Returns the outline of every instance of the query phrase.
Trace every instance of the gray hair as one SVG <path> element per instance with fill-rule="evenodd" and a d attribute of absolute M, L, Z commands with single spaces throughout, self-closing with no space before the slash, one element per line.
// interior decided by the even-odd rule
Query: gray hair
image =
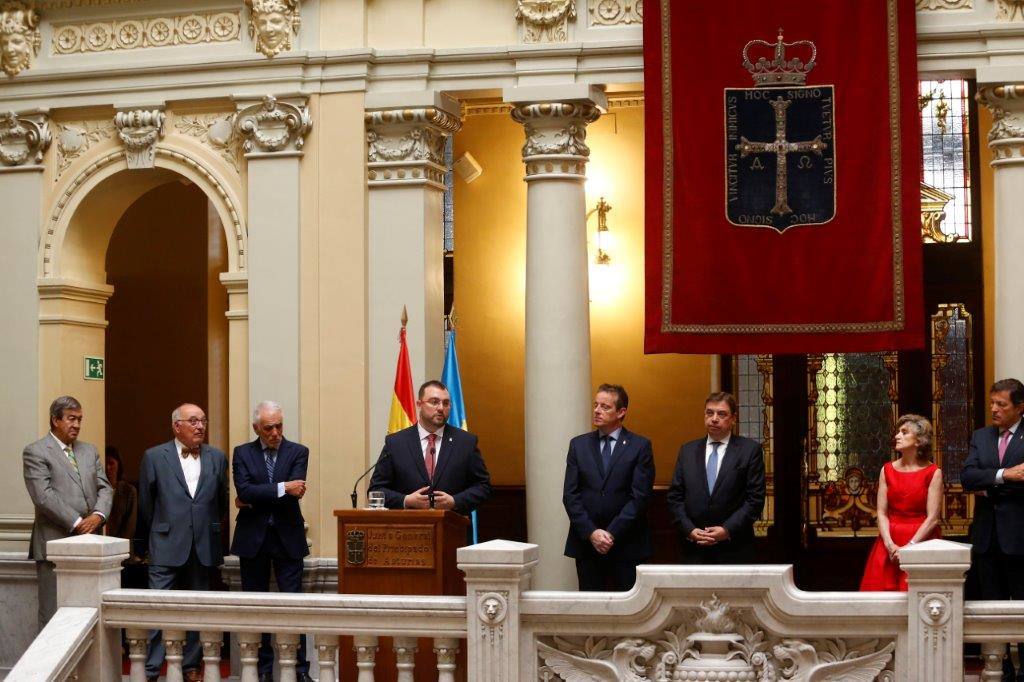
<path fill-rule="evenodd" d="M 183 420 L 182 413 L 182 407 L 189 405 L 195 405 L 192 403 L 183 403 L 175 408 L 171 415 L 172 427 L 174 426 L 174 423 Z"/>
<path fill-rule="evenodd" d="M 255 406 L 252 417 L 252 424 L 258 424 L 260 413 L 264 411 L 271 412 L 281 412 L 283 416 L 283 409 L 277 402 L 265 400 L 260 402 Z"/>
<path fill-rule="evenodd" d="M 932 456 L 932 446 L 933 428 L 929 420 L 920 415 L 914 414 L 906 414 L 899 417 L 896 424 L 897 432 L 901 426 L 905 424 L 910 425 L 916 433 L 918 449 L 918 456 L 922 459 L 931 460 Z"/>
<path fill-rule="evenodd" d="M 52 428 L 53 420 L 59 420 L 63 418 L 65 410 L 82 410 L 80 402 L 72 396 L 65 395 L 57 398 L 51 403 L 49 410 L 49 416 L 50 420 L 48 426 Z"/>

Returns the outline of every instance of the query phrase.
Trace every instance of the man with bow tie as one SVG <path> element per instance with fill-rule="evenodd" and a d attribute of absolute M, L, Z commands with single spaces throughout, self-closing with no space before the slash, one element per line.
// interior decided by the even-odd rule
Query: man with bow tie
<path fill-rule="evenodd" d="M 714 392 L 705 401 L 704 417 L 706 436 L 686 443 L 680 448 L 674 473 L 667 497 L 670 512 L 680 534 L 683 563 L 704 564 L 740 564 L 755 562 L 754 524 L 762 514 L 766 492 L 763 446 L 757 441 L 732 433 L 738 414 L 737 402 L 729 392 Z"/>
<path fill-rule="evenodd" d="M 621 385 L 603 384 L 598 387 L 593 404 L 593 425 L 597 428 L 570 440 L 563 490 L 563 501 L 570 523 L 564 554 L 575 559 L 580 591 L 625 591 L 631 589 L 635 581 L 637 565 L 652 555 L 653 551 L 646 516 L 648 503 L 652 494 L 655 472 L 652 445 L 646 437 L 628 431 L 623 425 L 628 406 L 628 394 Z"/>
<path fill-rule="evenodd" d="M 138 537 L 148 545 L 149 561 L 149 589 L 174 589 L 209 590 L 211 581 L 211 571 L 223 563 L 221 524 L 227 513 L 227 461 L 224 453 L 204 442 L 207 431 L 207 417 L 200 407 L 186 402 L 172 412 L 173 440 L 145 451 L 140 467 Z M 201 649 L 197 632 L 188 632 L 182 665 L 187 681 L 200 680 Z M 164 644 L 159 630 L 151 632 L 149 652 L 146 662 L 146 675 L 149 680 L 156 680 L 164 659 Z"/>
<path fill-rule="evenodd" d="M 239 510 L 230 552 L 240 557 L 241 584 L 244 591 L 268 592 L 270 584 L 271 567 L 280 592 L 302 592 L 303 558 L 309 553 L 299 501 L 305 494 L 309 452 L 307 447 L 283 438 L 284 422 L 281 405 L 271 401 L 262 401 L 254 409 L 252 427 L 258 438 L 234 449 L 231 465 L 236 494 L 236 505 Z M 258 682 L 272 682 L 274 656 L 269 633 L 263 633 L 258 655 Z M 311 682 L 308 672 L 309 664 L 306 658 L 306 637 L 302 634 L 297 652 L 296 674 L 298 682 Z"/>
<path fill-rule="evenodd" d="M 23 470 L 26 486 L 35 509 L 30 545 L 29 558 L 36 559 L 39 602 L 38 606 L 39 628 L 43 628 L 56 611 L 56 579 L 53 562 L 47 561 L 46 546 L 47 541 L 75 535 L 98 532 L 111 512 L 113 494 L 95 446 L 78 440 L 83 417 L 81 404 L 72 396 L 61 396 L 52 402 L 49 413 L 49 433 L 41 439 L 27 446 L 23 453 Z"/>

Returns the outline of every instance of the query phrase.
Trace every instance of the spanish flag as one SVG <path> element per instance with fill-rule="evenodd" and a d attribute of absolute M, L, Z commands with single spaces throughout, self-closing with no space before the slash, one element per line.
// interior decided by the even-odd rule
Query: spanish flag
<path fill-rule="evenodd" d="M 399 336 L 399 353 L 388 426 L 388 434 L 393 433 L 416 424 L 415 409 L 415 396 L 406 339 L 406 326 L 407 316 L 403 309 L 403 321 Z"/>

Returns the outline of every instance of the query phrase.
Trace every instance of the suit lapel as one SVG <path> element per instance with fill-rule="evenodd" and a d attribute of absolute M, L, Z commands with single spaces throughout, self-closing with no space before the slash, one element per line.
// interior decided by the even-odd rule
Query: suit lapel
<path fill-rule="evenodd" d="M 632 443 L 632 439 L 628 431 L 623 427 L 620 432 L 618 441 L 614 445 L 607 470 L 604 476 L 604 480 L 607 481 L 612 471 L 616 467 L 617 463 L 623 459 Z"/>
<path fill-rule="evenodd" d="M 434 482 L 439 482 L 449 462 L 454 454 L 455 444 L 455 430 L 446 425 L 443 430 L 439 449 L 437 454 L 438 458 L 435 463 Z M 424 472 L 426 471 L 424 465 Z"/>
<path fill-rule="evenodd" d="M 603 480 L 605 476 L 606 472 L 603 464 L 603 460 L 600 451 L 601 444 L 600 441 L 600 432 L 596 430 L 591 432 L 590 443 L 590 451 L 594 467 Z"/>
<path fill-rule="evenodd" d="M 1019 463 L 1024 452 L 1024 425 L 1023 421 L 1011 438 L 1005 451 L 1003 462 L 999 465 L 1004 467 Z M 998 435 L 997 437 L 997 459 L 998 461 Z"/>
<path fill-rule="evenodd" d="M 408 435 L 406 439 L 406 443 L 409 454 L 418 470 L 423 481 L 430 485 L 431 481 L 427 474 L 425 465 L 423 452 L 420 444 L 418 427 L 415 425 L 407 429 Z"/>
<path fill-rule="evenodd" d="M 700 477 L 701 482 L 701 486 L 706 492 L 709 500 L 711 496 L 711 492 L 708 488 L 707 483 L 707 472 L 705 454 L 707 446 L 707 440 L 706 438 L 698 442 L 693 452 L 694 463 L 694 467 Z"/>
<path fill-rule="evenodd" d="M 212 473 L 212 456 L 209 451 L 209 447 L 205 444 L 201 444 L 200 449 L 200 472 L 194 499 L 198 499 L 205 485 L 208 478 Z"/>
<path fill-rule="evenodd" d="M 65 453 L 59 446 L 52 436 L 49 436 L 47 444 L 51 457 L 60 462 L 62 466 L 66 468 L 73 480 L 76 480 L 81 486 L 81 480 L 80 471 L 77 471 L 70 461 Z M 74 452 L 74 447 L 72 444 L 72 449 Z"/>
<path fill-rule="evenodd" d="M 188 487 L 184 475 L 183 469 L 179 459 L 174 441 L 165 445 L 164 453 L 166 464 L 175 475 L 187 495 L 189 495 Z"/>
<path fill-rule="evenodd" d="M 724 452 L 720 452 L 718 470 L 715 482 L 714 489 L 709 493 L 712 497 L 719 488 L 723 479 L 728 474 L 737 467 L 738 452 L 739 448 L 736 436 L 731 436 Z"/>

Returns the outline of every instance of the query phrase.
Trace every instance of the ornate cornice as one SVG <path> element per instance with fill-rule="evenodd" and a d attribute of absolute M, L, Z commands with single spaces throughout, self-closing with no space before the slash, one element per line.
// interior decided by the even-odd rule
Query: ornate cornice
<path fill-rule="evenodd" d="M 588 6 L 591 24 L 599 26 L 634 25 L 643 23 L 643 0 L 588 0 Z M 946 1 L 944 0 L 927 0 L 931 1 Z M 951 0 L 955 1 L 966 1 L 964 0 Z"/>
<path fill-rule="evenodd" d="M 136 110 L 116 112 L 114 122 L 118 135 L 125 147 L 125 153 L 128 169 L 154 168 L 155 160 L 155 146 L 158 140 L 163 137 L 164 112 L 158 109 L 150 110 Z"/>
<path fill-rule="evenodd" d="M 41 34 L 39 29 L 40 17 L 33 0 L 1 0 L 0 5 L 0 67 L 10 78 L 31 66 L 32 59 L 38 55 L 41 43 Z"/>
<path fill-rule="evenodd" d="M 242 14 L 237 10 L 142 17 L 138 18 L 79 22 L 58 24 L 54 26 L 51 44 L 54 55 L 64 55 L 80 53 L 132 50 L 181 45 L 239 41 Z"/>
<path fill-rule="evenodd" d="M 268 58 L 272 58 L 281 52 L 286 52 L 292 50 L 292 38 L 297 34 L 301 24 L 300 0 L 245 0 L 250 10 L 249 33 L 256 49 Z"/>
<path fill-rule="evenodd" d="M 445 110 L 434 107 L 424 107 L 367 112 L 364 117 L 367 133 L 368 181 L 369 185 L 413 184 L 426 184 L 443 189 L 444 161 L 444 147 L 446 137 L 460 129 L 462 119 Z"/>
<path fill-rule="evenodd" d="M 585 165 L 591 152 L 586 143 L 586 125 L 600 118 L 601 110 L 593 104 L 577 102 L 547 102 L 522 105 L 513 108 L 512 118 L 524 126 L 526 141 L 522 149 L 523 158 L 526 165 L 526 177 L 527 181 L 540 177 L 566 177 L 585 178 Z"/>
<path fill-rule="evenodd" d="M 516 0 L 515 18 L 523 23 L 524 27 L 523 42 L 527 43 L 550 42 L 568 42 L 568 23 L 577 19 L 575 0 Z"/>
<path fill-rule="evenodd" d="M 21 166 L 28 162 L 38 164 L 42 162 L 43 156 L 51 142 L 51 133 L 46 116 L 40 114 L 25 116 L 19 116 L 12 111 L 0 115 L 0 162 L 6 166 Z"/>
<path fill-rule="evenodd" d="M 243 148 L 246 153 L 272 153 L 286 151 L 299 151 L 303 148 L 305 137 L 313 126 L 307 106 L 280 101 L 274 96 L 266 96 L 261 103 L 247 107 L 237 113 L 234 123 L 234 131 L 244 140 Z"/>
<path fill-rule="evenodd" d="M 1024 163 L 1024 84 L 1009 84 L 1005 85 L 979 87 L 976 97 L 978 102 L 988 107 L 993 117 L 993 124 L 987 136 L 988 142 L 993 154 L 992 166 L 1009 165 Z"/>

